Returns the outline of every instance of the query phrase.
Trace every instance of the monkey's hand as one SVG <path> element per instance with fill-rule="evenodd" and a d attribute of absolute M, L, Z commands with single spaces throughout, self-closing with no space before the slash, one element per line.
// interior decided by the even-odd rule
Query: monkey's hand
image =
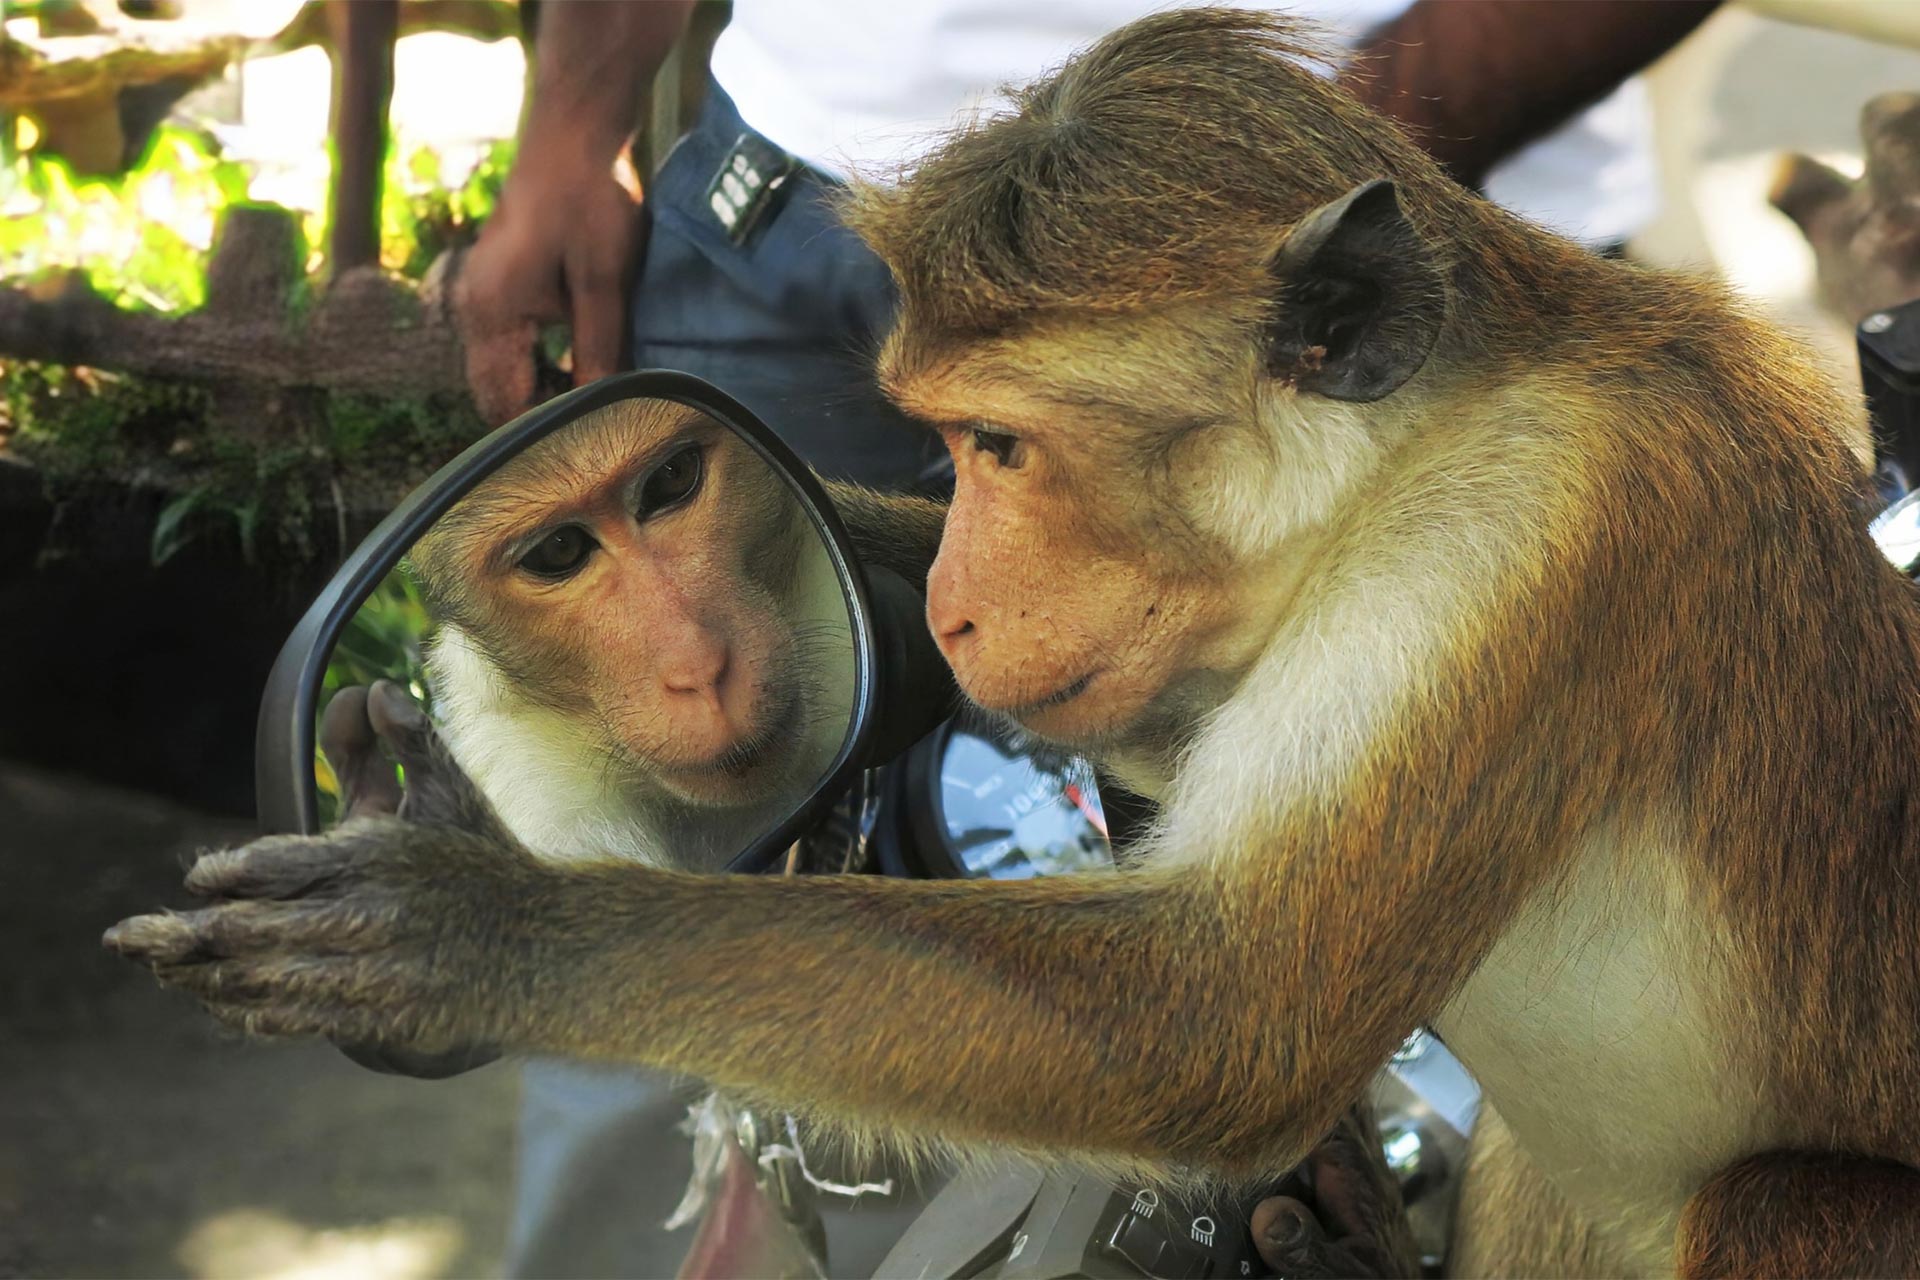
<path fill-rule="evenodd" d="M 448 752 L 429 718 L 403 687 L 393 681 L 380 680 L 367 687 L 354 686 L 341 689 L 328 704 L 319 731 L 320 746 L 341 785 L 341 820 L 393 814 L 422 825 L 453 827 L 506 844 L 515 843 L 486 800 Z"/>
<path fill-rule="evenodd" d="M 1418 1277 L 1421 1273 L 1419 1256 L 1396 1184 L 1386 1166 L 1371 1108 L 1364 1102 L 1347 1111 L 1334 1130 L 1314 1148 L 1300 1168 L 1312 1190 L 1307 1200 L 1278 1196 L 1262 1201 L 1253 1212 L 1251 1226 L 1260 1256 L 1274 1274 L 1304 1280 L 1322 1277 Z"/>
<path fill-rule="evenodd" d="M 425 715 L 396 686 L 380 684 L 350 705 L 392 751 L 407 776 L 399 817 L 387 816 L 376 802 L 324 836 L 278 836 L 201 857 L 186 877 L 188 890 L 214 901 L 202 910 L 141 916 L 121 922 L 106 934 L 105 945 L 152 967 L 160 980 L 196 995 L 223 1021 L 260 1033 L 325 1035 L 347 1044 L 405 1045 L 417 1054 L 499 1042 L 526 979 L 541 963 L 524 939 L 554 936 L 531 921 L 566 886 L 566 878 L 543 865 L 509 837 L 483 799 L 447 756 Z M 336 747 L 358 731 L 333 722 Z"/>

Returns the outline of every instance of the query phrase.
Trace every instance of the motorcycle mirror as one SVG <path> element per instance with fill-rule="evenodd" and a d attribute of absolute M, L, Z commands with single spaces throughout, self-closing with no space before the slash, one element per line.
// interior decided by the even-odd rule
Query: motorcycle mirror
<path fill-rule="evenodd" d="M 817 481 L 775 434 L 724 393 L 689 375 L 649 370 L 616 376 L 564 394 L 480 440 L 417 489 L 357 547 L 297 626 L 269 676 L 257 731 L 256 780 L 260 821 L 268 831 L 314 834 L 339 818 L 343 781 L 315 739 L 330 702 L 346 690 L 392 680 L 425 707 L 455 759 L 496 806 L 527 789 L 655 835 L 665 856 L 690 869 L 764 870 L 852 781 L 871 745 L 876 705 L 875 617 L 844 531 Z M 375 784 L 400 792 L 394 764 L 378 758 Z M 351 777 L 365 787 L 364 757 Z"/>

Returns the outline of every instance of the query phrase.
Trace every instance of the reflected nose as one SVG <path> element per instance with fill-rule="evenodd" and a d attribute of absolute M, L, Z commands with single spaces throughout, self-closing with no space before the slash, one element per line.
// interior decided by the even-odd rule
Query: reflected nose
<path fill-rule="evenodd" d="M 703 698 L 716 703 L 731 666 L 730 646 L 715 638 L 702 643 L 690 643 L 679 646 L 662 657 L 659 673 L 660 682 L 669 693 Z"/>

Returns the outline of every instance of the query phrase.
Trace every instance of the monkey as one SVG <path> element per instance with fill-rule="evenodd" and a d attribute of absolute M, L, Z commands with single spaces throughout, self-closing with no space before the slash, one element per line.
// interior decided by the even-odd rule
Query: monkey
<path fill-rule="evenodd" d="M 715 869 L 781 816 L 828 768 L 848 732 L 854 670 L 850 619 L 832 564 L 798 501 L 773 469 L 736 433 L 696 409 L 666 400 L 628 399 L 597 410 L 542 440 L 483 481 L 410 548 L 404 570 L 418 583 L 436 627 L 424 665 L 447 751 L 522 843 L 549 858 L 619 855 Z"/>
<path fill-rule="evenodd" d="M 1315 74 L 1312 37 L 1274 14 L 1181 9 L 1121 28 L 947 139 L 897 185 L 855 187 L 847 216 L 893 271 L 900 303 L 875 371 L 892 400 L 943 434 L 957 474 L 926 576 L 928 624 L 968 699 L 1067 749 L 1090 755 L 1161 806 L 1144 850 L 1123 870 L 1016 882 L 701 876 L 598 859 L 556 868 L 454 822 L 376 820 L 206 855 L 187 876 L 207 908 L 121 922 L 105 940 L 234 1024 L 260 1033 L 459 1038 L 670 1066 L 859 1133 L 1084 1161 L 1125 1180 L 1255 1182 L 1299 1159 L 1413 1028 L 1430 1023 L 1479 1080 L 1532 1208 L 1570 1216 L 1523 1265 L 1572 1274 L 1585 1241 L 1621 1274 L 1704 1273 L 1727 1259 L 1857 1272 L 1915 1211 L 1920 938 L 1920 608 L 1865 534 L 1864 477 L 1844 438 L 1859 409 L 1801 349 L 1713 283 L 1593 256 L 1454 185 L 1403 135 Z M 1522 1233 L 1485 1206 L 1486 1266 Z M 1871 1200 L 1821 1170 L 1835 1163 L 1876 1180 Z"/>

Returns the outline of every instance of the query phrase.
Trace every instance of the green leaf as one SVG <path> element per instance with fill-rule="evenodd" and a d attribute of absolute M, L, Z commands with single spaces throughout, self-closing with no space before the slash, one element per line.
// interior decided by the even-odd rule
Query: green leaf
<path fill-rule="evenodd" d="M 442 184 L 443 167 L 439 155 L 426 145 L 415 149 L 407 161 L 407 171 L 414 184 L 424 187 L 436 187 Z"/>
<path fill-rule="evenodd" d="M 256 537 L 261 511 L 260 497 L 256 493 L 245 502 L 233 505 L 230 509 L 235 519 L 240 538 L 243 560 L 250 565 L 256 561 Z"/>
<path fill-rule="evenodd" d="M 150 551 L 151 562 L 156 567 L 164 564 L 193 540 L 196 531 L 189 525 L 189 518 L 195 514 L 209 496 L 206 489 L 193 489 L 174 498 L 164 506 L 155 523 Z"/>

